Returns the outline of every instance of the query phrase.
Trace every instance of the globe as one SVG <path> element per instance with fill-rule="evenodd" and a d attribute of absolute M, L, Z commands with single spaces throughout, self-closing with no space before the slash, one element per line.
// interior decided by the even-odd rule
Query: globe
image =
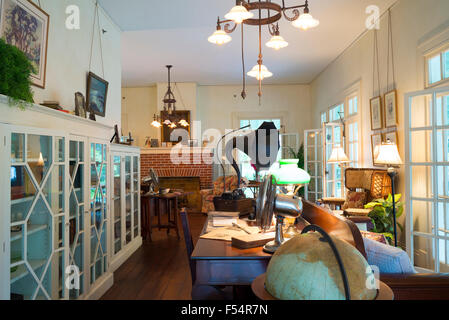
<path fill-rule="evenodd" d="M 315 232 L 296 236 L 281 246 L 273 256 L 268 266 L 266 275 L 265 288 L 273 297 L 282 300 L 346 300 L 343 278 L 336 258 L 329 243 L 321 240 L 322 236 Z M 371 268 L 365 259 L 355 247 L 344 241 L 331 236 L 341 257 L 347 276 L 352 300 L 374 300 L 377 295 L 377 290 L 372 288 L 368 285 L 373 276 Z"/>

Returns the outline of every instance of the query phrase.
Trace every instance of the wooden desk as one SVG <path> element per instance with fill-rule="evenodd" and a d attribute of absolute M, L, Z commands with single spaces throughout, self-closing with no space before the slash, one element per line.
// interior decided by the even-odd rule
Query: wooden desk
<path fill-rule="evenodd" d="M 196 245 L 191 258 L 196 262 L 196 280 L 198 285 L 221 286 L 251 285 L 254 279 L 265 272 L 272 255 L 264 252 L 262 247 L 242 250 L 232 247 L 230 242 L 214 240 L 199 239 Z M 202 233 L 203 235 L 207 228 L 209 221 L 207 221 Z"/>

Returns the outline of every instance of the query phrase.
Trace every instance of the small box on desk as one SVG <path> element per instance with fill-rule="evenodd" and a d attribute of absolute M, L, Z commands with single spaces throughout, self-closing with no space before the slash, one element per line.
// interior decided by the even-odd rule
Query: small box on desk
<path fill-rule="evenodd" d="M 216 211 L 235 212 L 240 212 L 240 215 L 244 215 L 252 213 L 254 210 L 254 199 L 242 199 L 238 200 L 224 199 L 221 197 L 214 197 L 214 200 L 213 200 L 215 208 Z"/>

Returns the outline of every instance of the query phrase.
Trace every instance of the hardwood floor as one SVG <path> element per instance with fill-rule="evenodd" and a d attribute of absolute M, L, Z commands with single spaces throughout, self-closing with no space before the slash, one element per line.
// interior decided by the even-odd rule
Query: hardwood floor
<path fill-rule="evenodd" d="M 153 242 L 145 241 L 142 247 L 114 273 L 114 285 L 102 298 L 102 300 L 191 300 L 190 294 L 192 286 L 189 265 L 182 230 L 182 226 L 179 225 L 181 238 L 179 241 L 173 229 L 168 236 L 166 230 L 153 229 Z M 206 215 L 198 214 L 190 214 L 190 222 L 192 235 L 195 244 L 199 236 L 206 220 Z"/>

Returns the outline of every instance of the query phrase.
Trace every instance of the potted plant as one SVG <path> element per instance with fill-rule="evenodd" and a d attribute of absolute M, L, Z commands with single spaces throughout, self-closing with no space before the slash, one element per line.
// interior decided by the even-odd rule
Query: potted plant
<path fill-rule="evenodd" d="M 7 44 L 4 40 L 0 38 L 0 93 L 9 97 L 9 106 L 16 106 L 22 109 L 33 102 L 33 93 L 31 89 L 31 83 L 30 76 L 34 69 L 31 63 L 23 52 L 16 47 L 12 45 Z"/>
<path fill-rule="evenodd" d="M 301 145 L 298 151 L 295 151 L 293 148 L 289 147 L 289 151 L 293 159 L 297 159 L 299 160 L 298 165 L 299 168 L 305 170 L 305 166 L 304 149 L 304 144 L 301 144 Z M 301 188 L 298 192 L 298 196 L 304 197 L 305 193 L 304 192 L 304 188 Z"/>
<path fill-rule="evenodd" d="M 384 235 L 388 240 L 391 245 L 394 241 L 393 205 L 392 195 L 391 194 L 385 199 L 378 199 L 365 205 L 365 209 L 373 209 L 369 215 L 373 223 L 374 227 L 373 232 L 379 233 Z M 402 196 L 401 194 L 395 195 L 396 219 L 402 216 L 404 209 L 404 204 L 400 200 Z M 401 224 L 397 222 L 397 225 L 402 233 L 404 229 Z"/>

